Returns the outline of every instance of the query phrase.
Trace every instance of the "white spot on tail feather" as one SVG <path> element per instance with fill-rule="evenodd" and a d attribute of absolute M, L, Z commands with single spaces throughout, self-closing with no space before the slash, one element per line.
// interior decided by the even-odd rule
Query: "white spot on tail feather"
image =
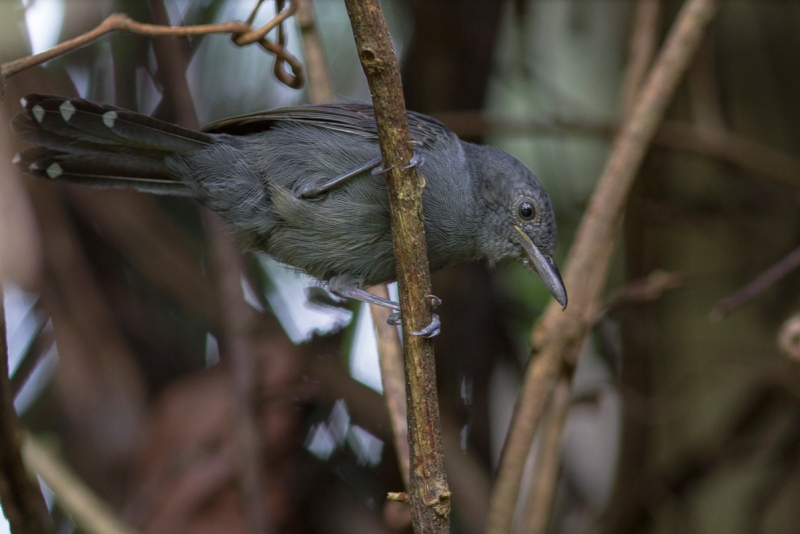
<path fill-rule="evenodd" d="M 64 121 L 68 122 L 75 112 L 76 110 L 73 104 L 69 100 L 65 100 L 59 107 L 60 112 L 62 117 Z"/>
<path fill-rule="evenodd" d="M 24 97 L 23 96 L 20 100 L 20 103 L 23 108 L 27 108 L 27 103 L 28 105 L 27 99 Z"/>
<path fill-rule="evenodd" d="M 39 168 L 36 162 L 29 164 L 28 170 L 31 172 L 34 172 L 39 170 Z"/>
<path fill-rule="evenodd" d="M 61 166 L 57 163 L 53 163 L 47 168 L 46 173 L 51 179 L 55 179 L 59 177 L 63 172 Z"/>
<path fill-rule="evenodd" d="M 115 111 L 110 111 L 103 114 L 102 117 L 104 124 L 110 129 L 114 127 L 116 120 L 118 116 Z"/>
<path fill-rule="evenodd" d="M 20 153 L 16 153 L 12 160 L 12 164 L 16 165 L 17 164 L 22 160 L 21 155 Z"/>
<path fill-rule="evenodd" d="M 32 110 L 32 113 L 37 121 L 41 124 L 43 120 L 45 112 L 41 105 L 36 104 L 38 105 L 33 106 Z"/>

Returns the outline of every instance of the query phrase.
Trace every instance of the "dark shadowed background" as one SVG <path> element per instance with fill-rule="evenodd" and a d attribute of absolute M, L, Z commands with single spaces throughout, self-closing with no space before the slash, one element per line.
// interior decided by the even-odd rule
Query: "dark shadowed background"
<path fill-rule="evenodd" d="M 374 334 L 366 307 L 329 311 L 304 306 L 304 286 L 311 282 L 264 258 L 248 257 L 241 287 L 256 318 L 249 335 L 254 353 L 255 398 L 249 400 L 259 425 L 258 496 L 240 489 L 239 479 L 249 467 L 235 445 L 237 399 L 226 352 L 211 224 L 192 201 L 50 183 L 17 174 L 10 161 L 22 147 L 4 126 L 20 109 L 19 98 L 30 92 L 79 95 L 181 123 L 188 102 L 200 124 L 268 108 L 309 102 L 307 91 L 285 88 L 271 75 L 274 58 L 256 47 L 235 48 L 226 35 L 159 41 L 129 35 L 113 35 L 8 80 L 0 113 L 0 271 L 4 281 L 12 385 L 23 424 L 61 456 L 125 520 L 147 534 L 245 533 L 256 500 L 273 531 L 297 534 L 411 532 L 404 505 L 386 501 L 386 493 L 403 490 L 378 374 Z M 789 255 L 800 243 L 800 1 L 728 0 L 722 6 L 656 137 L 631 196 L 607 291 L 610 297 L 655 273 L 672 273 L 668 290 L 622 298 L 599 318 L 576 373 L 550 533 L 797 533 L 800 502 L 800 273 L 795 270 L 727 313 L 711 313 L 720 301 Z M 407 108 L 435 115 L 466 139 L 496 145 L 525 162 L 548 188 L 558 216 L 562 262 L 624 110 L 621 94 L 637 0 L 387 0 L 381 1 L 401 63 Z M 482 533 L 494 474 L 527 358 L 530 328 L 551 297 L 536 275 L 521 267 L 472 264 L 447 268 L 432 277 L 444 329 L 435 342 L 446 465 L 453 498 L 452 532 Z M 22 57 L 89 30 L 115 11 L 143 22 L 197 24 L 246 18 L 254 3 L 248 0 L 1 0 L 0 5 L 0 63 Z M 343 1 L 314 1 L 334 93 L 339 100 L 369 100 Z M 59 533 L 80 532 L 49 491 L 45 491 Z M 659 43 L 681 3 L 663 0 L 658 26 Z M 289 50 L 303 60 L 302 43 L 292 18 L 287 26 Z M 275 8 L 266 1 L 257 22 L 270 19 Z"/>

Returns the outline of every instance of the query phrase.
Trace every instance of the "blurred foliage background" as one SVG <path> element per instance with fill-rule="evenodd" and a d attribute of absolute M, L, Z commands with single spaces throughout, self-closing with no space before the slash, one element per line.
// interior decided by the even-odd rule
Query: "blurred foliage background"
<path fill-rule="evenodd" d="M 717 303 L 796 249 L 800 235 L 800 69 L 800 1 L 730 0 L 724 2 L 647 158 L 630 201 L 608 288 L 609 294 L 657 271 L 681 274 L 681 286 L 656 297 L 624 302 L 601 316 L 575 377 L 551 533 L 794 533 L 800 504 L 800 374 L 791 319 L 798 311 L 800 276 L 795 270 L 728 314 L 709 315 Z M 208 222 L 192 201 L 47 183 L 17 174 L 9 162 L 22 146 L 0 127 L 0 251 L 15 402 L 25 426 L 47 441 L 122 518 L 147 534 L 248 532 L 248 508 L 255 500 L 239 488 L 245 461 L 236 448 L 236 382 L 231 379 Z M 437 116 L 466 139 L 497 145 L 526 163 L 546 185 L 557 210 L 561 240 L 557 257 L 561 262 L 605 159 L 624 104 L 620 98 L 637 0 L 383 0 L 383 6 L 402 66 L 407 108 Z M 243 288 L 256 319 L 252 332 L 258 395 L 251 402 L 259 423 L 259 503 L 274 533 L 368 533 L 411 532 L 406 508 L 385 498 L 402 487 L 381 390 L 369 313 L 358 306 L 330 313 L 305 306 L 303 288 L 310 282 L 263 258 L 247 258 Z M 443 328 L 436 347 L 446 461 L 453 498 L 453 533 L 482 532 L 494 473 L 527 357 L 529 328 L 550 297 L 535 275 L 517 266 L 459 265 L 434 274 Z M 19 98 L 31 92 L 84 96 L 178 122 L 182 103 L 170 77 L 185 78 L 199 123 L 263 109 L 308 102 L 307 91 L 285 88 L 272 77 L 273 58 L 257 48 L 235 48 L 227 36 L 158 41 L 129 35 L 113 35 L 8 80 L 0 113 L 3 124 L 19 111 Z M 114 11 L 138 20 L 179 25 L 246 19 L 254 3 L 247 0 L 3 0 L 0 4 L 0 62 L 22 57 L 89 30 Z M 370 99 L 341 0 L 315 0 L 317 21 L 337 100 Z M 48 492 L 59 534 L 79 530 Z M 662 38 L 681 2 L 663 0 L 658 27 Z M 300 34 L 290 19 L 288 49 L 303 60 Z M 166 69 L 164 44 L 184 61 L 185 72 Z M 270 19 L 274 8 L 267 1 L 256 23 Z M 782 325 L 789 341 L 782 352 L 777 341 Z"/>

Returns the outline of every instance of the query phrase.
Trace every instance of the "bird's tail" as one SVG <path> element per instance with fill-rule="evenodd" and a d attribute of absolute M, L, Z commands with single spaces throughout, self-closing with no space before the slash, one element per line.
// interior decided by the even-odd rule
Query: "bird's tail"
<path fill-rule="evenodd" d="M 209 135 L 189 130 L 130 111 L 82 99 L 33 94 L 21 99 L 25 111 L 12 119 L 12 130 L 18 138 L 37 147 L 25 151 L 15 156 L 14 163 L 21 171 L 40 177 L 90 186 L 133 189 L 161 194 L 191 196 L 192 192 L 168 166 L 165 159 L 171 154 L 191 152 L 213 143 L 213 138 Z"/>

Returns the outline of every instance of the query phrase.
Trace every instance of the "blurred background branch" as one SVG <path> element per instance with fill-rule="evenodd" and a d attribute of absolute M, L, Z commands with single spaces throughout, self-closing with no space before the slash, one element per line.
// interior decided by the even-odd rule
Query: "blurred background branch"
<path fill-rule="evenodd" d="M 51 48 L 43 52 L 1 64 L 0 69 L 0 97 L 4 96 L 4 91 L 7 78 L 25 70 L 42 64 L 88 44 L 111 32 L 120 32 L 155 37 L 184 37 L 223 33 L 230 34 L 233 41 L 238 47 L 258 43 L 267 51 L 276 56 L 276 73 L 280 70 L 283 63 L 289 64 L 292 70 L 292 75 L 282 75 L 277 78 L 290 87 L 298 89 L 304 85 L 304 78 L 300 64 L 294 56 L 284 50 L 285 42 L 275 43 L 266 38 L 267 34 L 296 12 L 296 1 L 291 1 L 288 7 L 267 23 L 258 28 L 253 28 L 252 23 L 264 0 L 258 0 L 246 23 L 236 22 L 192 26 L 170 27 L 166 25 L 156 25 L 136 22 L 124 14 L 114 14 L 108 17 L 95 29 Z"/>
<path fill-rule="evenodd" d="M 568 309 L 563 312 L 552 301 L 531 336 L 534 353 L 514 414 L 494 490 L 488 532 L 499 534 L 510 530 L 516 505 L 523 470 L 545 402 L 551 391 L 553 380 L 561 373 L 567 381 L 571 378 L 591 320 L 588 316 L 603 289 L 613 247 L 628 195 L 650 142 L 653 137 L 684 71 L 688 66 L 716 10 L 717 0 L 687 0 L 637 97 L 629 116 L 616 140 L 580 225 L 566 265 L 564 278 L 569 291 L 575 294 Z M 564 410 L 558 417 L 567 417 Z"/>

